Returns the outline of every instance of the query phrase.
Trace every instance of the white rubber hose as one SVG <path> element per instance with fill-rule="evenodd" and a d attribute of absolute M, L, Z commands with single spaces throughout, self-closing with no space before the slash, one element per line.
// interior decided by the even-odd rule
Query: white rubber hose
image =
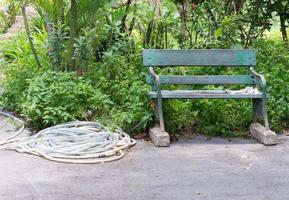
<path fill-rule="evenodd" d="M 10 114 L 0 111 L 0 115 L 10 118 L 15 121 L 19 123 L 21 126 L 16 133 L 10 136 L 2 141 L 0 141 L 0 146 L 7 143 L 7 141 L 8 141 L 16 137 L 22 133 L 25 127 L 24 122 L 20 119 Z"/>
<path fill-rule="evenodd" d="M 3 148 L 40 156 L 49 160 L 58 162 L 69 163 L 88 164 L 109 162 L 120 159 L 125 156 L 124 150 L 125 150 L 136 144 L 135 140 L 131 139 L 130 136 L 118 128 L 115 132 L 111 132 L 108 128 L 96 122 L 91 122 L 77 121 L 75 122 L 70 122 L 45 129 L 32 136 L 24 138 L 12 140 L 8 140 L 2 147 Z"/>

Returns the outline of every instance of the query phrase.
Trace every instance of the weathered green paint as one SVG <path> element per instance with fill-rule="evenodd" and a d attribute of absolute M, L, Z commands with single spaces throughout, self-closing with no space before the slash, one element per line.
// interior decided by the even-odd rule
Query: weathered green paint
<path fill-rule="evenodd" d="M 159 75 L 161 84 L 190 84 L 211 85 L 216 85 L 220 84 L 220 85 L 241 84 L 254 85 L 255 81 L 254 76 L 246 75 L 213 75 L 209 76 L 205 75 L 201 76 L 192 76 L 172 75 L 167 75 L 169 76 L 163 75 Z M 146 80 L 148 84 L 153 84 L 154 82 L 153 77 L 150 75 L 146 75 Z"/>
<path fill-rule="evenodd" d="M 269 129 L 266 104 L 267 98 L 266 80 L 262 75 L 255 72 L 253 66 L 256 66 L 256 54 L 255 50 L 221 50 L 217 49 L 205 50 L 165 50 L 145 49 L 143 52 L 143 58 L 144 64 L 149 70 L 149 74 L 146 78 L 147 83 L 152 84 L 152 90 L 149 94 L 150 98 L 155 102 L 157 102 L 157 109 L 161 130 L 165 131 L 162 107 L 162 99 L 244 99 L 253 99 L 253 117 L 254 123 L 262 115 L 266 129 Z M 249 75 L 183 75 L 158 75 L 154 72 L 153 67 L 164 67 L 166 66 L 236 66 L 249 67 L 250 69 Z M 161 84 L 201 84 L 205 85 L 232 84 L 244 84 L 256 86 L 261 92 L 252 94 L 248 93 L 232 93 L 221 90 L 161 90 Z"/>
<path fill-rule="evenodd" d="M 242 66 L 247 67 L 256 65 L 256 54 L 255 50 L 235 50 L 223 49 L 189 50 L 167 50 L 147 49 L 143 49 L 143 60 L 144 66 L 178 66 Z"/>

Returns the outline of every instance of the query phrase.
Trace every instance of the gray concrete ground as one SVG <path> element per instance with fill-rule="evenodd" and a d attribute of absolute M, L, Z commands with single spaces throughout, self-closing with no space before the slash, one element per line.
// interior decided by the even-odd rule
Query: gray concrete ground
<path fill-rule="evenodd" d="M 121 160 L 110 163 L 95 165 L 80 165 L 55 163 L 35 156 L 8 151 L 0 151 L 0 200 L 26 200 L 30 199 L 55 200 L 77 199 L 84 200 L 140 200 L 153 199 L 166 200 L 170 199 L 227 200 L 289 200 L 289 136 L 279 136 L 279 145 L 266 147 L 252 140 L 236 139 L 231 140 L 219 138 L 214 138 L 210 140 L 202 139 L 197 140 L 185 139 L 172 143 L 169 148 L 158 148 L 146 141 L 139 140 L 136 146 L 129 150 L 129 154 Z"/>

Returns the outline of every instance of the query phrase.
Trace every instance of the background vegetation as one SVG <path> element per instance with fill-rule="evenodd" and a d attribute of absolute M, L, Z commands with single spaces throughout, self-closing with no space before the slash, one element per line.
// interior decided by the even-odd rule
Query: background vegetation
<path fill-rule="evenodd" d="M 1 100 L 2 106 L 7 109 L 16 111 L 24 116 L 29 124 L 38 129 L 75 119 L 100 120 L 113 123 L 132 133 L 146 129 L 152 122 L 152 113 L 147 93 L 150 89 L 145 82 L 146 68 L 142 66 L 141 52 L 143 48 L 191 49 L 202 48 L 257 48 L 257 70 L 266 76 L 269 86 L 269 112 L 272 128 L 278 130 L 288 126 L 289 110 L 289 92 L 286 87 L 289 83 L 289 64 L 287 28 L 289 16 L 289 2 L 280 0 L 269 1 L 257 0 L 224 0 L 220 1 L 206 0 L 148 0 L 144 1 L 132 0 L 119 0 L 115 1 L 101 0 L 26 0 L 16 1 L 10 0 L 7 13 L 0 14 L 0 31 L 5 32 L 11 25 L 16 14 L 21 14 L 25 17 L 25 6 L 33 6 L 39 15 L 33 19 L 31 24 L 26 26 L 26 34 L 21 34 L 11 42 L 2 42 L 0 48 L 0 64 L 5 75 Z M 251 121 L 252 111 L 251 100 L 212 100 L 184 101 L 173 100 L 165 102 L 165 120 L 168 131 L 172 133 L 178 129 L 190 127 L 210 135 L 237 136 L 246 134 Z M 164 69 L 159 73 L 192 74 L 224 74 L 243 73 L 243 69 L 203 68 L 192 68 Z"/>

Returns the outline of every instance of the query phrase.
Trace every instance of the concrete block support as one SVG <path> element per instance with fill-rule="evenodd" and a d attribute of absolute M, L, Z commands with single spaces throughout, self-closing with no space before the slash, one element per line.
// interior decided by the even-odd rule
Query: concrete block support
<path fill-rule="evenodd" d="M 159 127 L 154 127 L 149 130 L 149 135 L 153 142 L 155 146 L 160 147 L 166 147 L 170 146 L 170 138 L 168 133 L 164 131 L 161 131 Z"/>
<path fill-rule="evenodd" d="M 253 137 L 265 145 L 273 145 L 277 144 L 277 134 L 271 130 L 267 130 L 265 127 L 258 123 L 254 123 L 250 125 L 250 131 Z"/>

